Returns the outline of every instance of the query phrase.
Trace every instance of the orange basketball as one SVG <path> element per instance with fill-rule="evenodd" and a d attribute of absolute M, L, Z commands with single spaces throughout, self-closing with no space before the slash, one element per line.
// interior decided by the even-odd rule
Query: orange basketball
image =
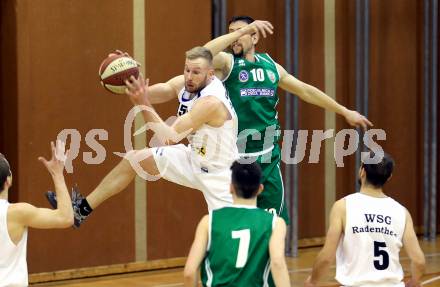
<path fill-rule="evenodd" d="M 101 80 L 101 84 L 109 91 L 116 94 L 124 94 L 126 86 L 125 84 L 125 80 L 130 78 L 130 76 L 134 76 L 136 79 L 139 75 L 139 66 L 137 62 L 132 58 L 128 56 L 119 54 L 115 55 L 113 54 L 106 58 L 101 64 L 99 70 L 99 75 Z"/>

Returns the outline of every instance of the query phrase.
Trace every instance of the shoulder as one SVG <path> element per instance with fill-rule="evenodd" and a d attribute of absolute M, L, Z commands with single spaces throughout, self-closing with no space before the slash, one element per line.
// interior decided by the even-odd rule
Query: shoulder
<path fill-rule="evenodd" d="M 225 88 L 222 82 L 217 76 L 213 76 L 209 84 L 204 87 L 200 92 L 202 96 L 212 94 L 219 94 L 223 95 L 225 92 Z"/>
<path fill-rule="evenodd" d="M 269 223 L 273 225 L 274 227 L 280 218 L 282 221 L 282 218 L 275 214 L 273 214 L 273 213 L 261 208 L 256 208 L 254 209 L 247 209 L 248 211 L 250 216 L 255 217 L 259 216 L 258 217 L 260 221 L 264 221 Z"/>
<path fill-rule="evenodd" d="M 200 97 L 197 101 L 197 104 L 201 104 L 210 106 L 211 105 L 217 105 L 221 104 L 221 102 L 220 97 L 224 97 L 226 93 L 226 91 L 221 81 L 216 77 L 214 77 L 210 83 L 203 89 L 202 89 L 200 93 Z"/>
<path fill-rule="evenodd" d="M 412 217 L 411 216 L 407 208 L 398 201 L 391 197 L 388 197 L 389 202 L 390 203 L 386 205 L 391 209 L 391 212 L 400 217 L 403 217 L 403 219 L 408 219 L 408 217 Z"/>
<path fill-rule="evenodd" d="M 233 54 L 229 52 L 220 52 L 216 57 L 218 56 L 223 58 L 225 61 L 225 63 L 229 64 L 229 65 L 234 63 L 236 58 L 235 58 Z"/>
<path fill-rule="evenodd" d="M 213 57 L 213 66 L 220 76 L 221 79 L 226 79 L 230 73 L 234 65 L 234 58 L 232 54 L 224 52 L 220 52 L 220 53 Z"/>
<path fill-rule="evenodd" d="M 286 224 L 283 218 L 282 218 L 278 216 L 274 216 L 276 217 L 274 221 L 275 221 L 274 223 L 274 227 L 283 228 L 285 229 L 287 225 Z"/>
<path fill-rule="evenodd" d="M 398 204 L 401 206 L 403 214 L 404 214 L 406 222 L 407 221 L 412 221 L 412 218 L 411 214 L 407 208 L 402 205 Z"/>
<path fill-rule="evenodd" d="M 276 215 L 274 215 L 274 219 L 272 223 L 272 235 L 277 234 L 282 235 L 280 234 L 285 234 L 287 229 L 287 226 L 283 218 L 279 217 Z"/>
<path fill-rule="evenodd" d="M 197 109 L 206 109 L 210 110 L 212 109 L 216 109 L 223 103 L 214 95 L 207 95 L 197 100 L 197 102 L 195 104 L 193 109 L 197 107 Z"/>
<path fill-rule="evenodd" d="M 345 214 L 346 208 L 346 197 L 343 198 L 338 200 L 333 204 L 332 213 L 336 215 L 341 215 Z"/>
<path fill-rule="evenodd" d="M 207 224 L 209 222 L 209 218 L 210 216 L 211 215 L 207 214 L 205 215 L 204 215 L 200 221 L 200 223 Z"/>
<path fill-rule="evenodd" d="M 234 62 L 234 57 L 231 53 L 225 52 L 221 52 L 219 53 L 213 57 L 213 61 L 219 63 L 223 64 L 224 65 L 230 64 Z"/>
<path fill-rule="evenodd" d="M 199 232 L 203 232 L 208 230 L 210 222 L 210 216 L 205 214 L 199 222 L 197 228 L 198 231 L 199 229 Z"/>
<path fill-rule="evenodd" d="M 398 201 L 391 197 L 388 198 L 396 205 L 394 206 L 396 206 L 400 208 L 406 212 L 408 212 L 407 208 Z"/>
<path fill-rule="evenodd" d="M 36 209 L 36 207 L 28 203 L 20 202 L 22 203 L 18 203 L 10 204 L 8 210 L 8 215 L 12 220 L 17 221 L 21 221 L 21 219 L 31 216 Z"/>
<path fill-rule="evenodd" d="M 334 207 L 337 208 L 345 208 L 346 198 L 348 197 L 344 197 L 340 199 L 336 201 L 335 200 Z"/>
<path fill-rule="evenodd" d="M 168 81 L 168 84 L 172 87 L 176 94 L 178 94 L 181 92 L 184 87 L 184 77 L 183 75 L 179 75 L 173 78 Z"/>
<path fill-rule="evenodd" d="M 277 64 L 276 63 L 268 53 L 256 53 L 255 55 L 261 59 L 262 58 L 267 62 L 269 62 L 273 64 Z"/>
<path fill-rule="evenodd" d="M 22 202 L 18 203 L 14 203 L 9 205 L 9 207 L 8 211 L 11 212 L 25 212 L 29 210 L 35 209 L 35 206 L 32 205 L 28 203 Z"/>
<path fill-rule="evenodd" d="M 361 195 L 362 196 L 359 192 L 357 192 L 349 194 L 338 200 L 339 201 L 347 202 L 348 201 L 356 200 L 360 200 Z M 336 200 L 335 204 L 337 202 Z"/>

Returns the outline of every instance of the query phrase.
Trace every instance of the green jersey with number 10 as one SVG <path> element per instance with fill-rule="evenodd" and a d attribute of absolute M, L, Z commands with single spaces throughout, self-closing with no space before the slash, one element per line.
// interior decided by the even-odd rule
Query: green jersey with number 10
<path fill-rule="evenodd" d="M 209 237 L 207 249 L 207 253 L 201 266 L 201 274 L 203 286 L 236 286 L 257 287 L 267 286 L 270 270 L 269 243 L 276 216 L 259 208 L 241 205 L 234 205 L 232 206 L 214 210 L 209 215 Z"/>
<path fill-rule="evenodd" d="M 261 54 L 257 53 L 255 56 L 255 61 L 251 62 L 243 58 L 234 58 L 232 67 L 229 74 L 225 78 L 224 83 L 238 117 L 239 123 L 239 135 L 238 142 L 239 152 L 243 153 L 244 142 L 246 145 L 245 153 L 250 153 L 259 152 L 272 146 L 264 146 L 264 138 L 266 134 L 266 129 L 268 130 L 267 134 L 273 138 L 267 143 L 274 144 L 278 142 L 279 136 L 277 132 L 279 128 L 278 115 L 276 109 L 278 101 L 277 89 L 280 78 L 276 64 L 268 54 Z M 257 130 L 262 136 L 255 135 L 252 139 L 252 134 L 257 134 Z M 247 132 L 241 132 L 245 130 L 250 130 Z"/>

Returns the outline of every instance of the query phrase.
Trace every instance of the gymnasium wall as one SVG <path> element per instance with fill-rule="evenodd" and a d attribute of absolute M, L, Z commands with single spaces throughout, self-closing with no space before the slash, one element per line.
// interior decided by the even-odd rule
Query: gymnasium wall
<path fill-rule="evenodd" d="M 132 50 L 131 23 L 131 2 L 121 1 L 113 1 L 107 5 L 100 5 L 99 1 L 73 1 L 41 0 L 37 1 L 16 1 L 17 37 L 16 49 L 17 53 L 17 90 L 18 111 L 15 119 L 18 123 L 18 160 L 17 180 L 19 184 L 18 200 L 32 203 L 38 206 L 49 207 L 42 193 L 53 188 L 50 176 L 36 158 L 41 155 L 50 156 L 49 142 L 56 139 L 58 133 L 64 129 L 76 129 L 81 137 L 80 147 L 78 156 L 73 162 L 73 174 L 67 175 L 68 187 L 78 183 L 81 193 L 88 194 L 120 159 L 112 153 L 123 150 L 123 133 L 122 124 L 131 105 L 122 97 L 107 94 L 99 84 L 97 70 L 101 61 L 108 53 L 116 48 L 128 51 Z M 99 265 L 103 265 L 133 261 L 134 248 L 133 231 L 133 187 L 129 186 L 125 192 L 112 200 L 103 204 L 80 230 L 31 230 L 29 235 L 28 254 L 29 269 L 30 273 Z M 83 152 L 94 152 L 85 143 L 86 134 L 93 129 L 103 129 L 108 131 L 108 140 L 99 141 L 107 152 L 105 161 L 98 165 L 88 165 L 83 162 Z"/>
<path fill-rule="evenodd" d="M 385 191 L 391 196 L 406 206 L 411 213 L 416 226 L 423 226 L 423 89 L 422 66 L 423 62 L 423 4 L 419 1 L 399 0 L 389 1 L 371 1 L 370 27 L 369 100 L 369 118 L 374 124 L 374 128 L 384 129 L 387 136 L 386 141 L 381 141 L 380 145 L 393 156 L 396 162 L 396 167 L 391 180 L 387 185 Z M 337 68 L 338 96 L 341 102 L 351 107 L 355 107 L 355 3 L 351 1 L 336 1 L 338 54 L 337 55 Z M 338 169 L 338 198 L 348 194 L 354 189 L 355 162 L 353 157 L 349 157 L 347 168 Z M 342 128 L 348 127 L 343 120 L 339 118 L 338 125 Z"/>
<path fill-rule="evenodd" d="M 117 48 L 133 54 L 133 1 L 119 0 L 94 1 L 20 0 L 0 0 L 1 15 L 0 22 L 0 151 L 10 159 L 14 174 L 14 186 L 11 190 L 11 201 L 26 201 L 38 206 L 49 207 L 42 194 L 52 187 L 51 178 L 36 158 L 41 155 L 49 156 L 49 144 L 62 129 L 76 129 L 81 136 L 79 155 L 73 162 L 74 173 L 66 176 L 69 187 L 77 182 L 83 194 L 88 194 L 121 159 L 112 152 L 123 152 L 123 123 L 131 105 L 125 96 L 110 95 L 99 84 L 97 72 L 100 62 L 111 51 Z M 417 0 L 372 0 L 371 4 L 370 91 L 369 119 L 387 132 L 387 141 L 379 143 L 396 158 L 396 171 L 386 191 L 405 205 L 413 215 L 416 225 L 422 225 L 422 110 L 422 25 L 423 7 Z M 133 183 L 123 192 L 100 206 L 79 230 L 31 230 L 29 236 L 28 260 L 30 273 L 131 262 L 136 261 L 135 210 L 142 207 L 135 199 Z M 211 39 L 211 0 L 147 0 L 145 4 L 145 70 L 152 83 L 162 82 L 183 72 L 184 51 L 194 46 L 203 44 Z M 189 250 L 196 224 L 206 211 L 204 199 L 199 192 L 161 181 L 147 183 L 145 230 L 147 237 L 145 244 L 147 260 L 185 256 Z M 305 160 L 299 164 L 299 238 L 322 237 L 325 233 L 325 165 L 323 144 L 319 164 L 307 164 L 312 130 L 324 130 L 325 113 L 319 108 L 300 102 L 299 107 L 300 129 L 310 130 Z M 299 0 L 299 71 L 298 78 L 325 91 L 324 0 Z M 336 100 L 349 108 L 355 108 L 355 0 L 337 0 L 335 4 L 336 22 L 335 49 L 336 73 Z M 284 64 L 284 1 L 262 0 L 242 0 L 227 2 L 227 16 L 246 14 L 271 21 L 276 28 L 275 34 L 259 42 L 258 51 L 270 53 L 279 64 Z M 83 152 L 94 152 L 85 142 L 86 134 L 93 129 L 108 130 L 108 140 L 99 140 L 107 152 L 105 161 L 95 166 L 83 162 Z M 355 179 L 354 156 L 345 157 L 345 168 L 336 168 L 336 199 L 353 192 Z M 177 102 L 156 106 L 163 119 L 175 114 Z M 336 131 L 349 127 L 339 115 L 336 121 Z M 284 95 L 279 102 L 280 122 L 284 123 Z"/>
<path fill-rule="evenodd" d="M 14 13 L 9 13 L 14 9 L 12 1 L 1 1 L 0 4 L 0 56 L 0 116 L 0 152 L 4 154 L 8 159 L 11 165 L 18 167 L 18 152 L 17 148 L 18 134 L 18 130 L 16 118 L 17 110 L 17 88 L 16 41 L 16 18 Z M 15 185 L 11 190 L 9 198 L 16 201 L 18 197 L 17 191 L 18 185 L 16 181 Z"/>

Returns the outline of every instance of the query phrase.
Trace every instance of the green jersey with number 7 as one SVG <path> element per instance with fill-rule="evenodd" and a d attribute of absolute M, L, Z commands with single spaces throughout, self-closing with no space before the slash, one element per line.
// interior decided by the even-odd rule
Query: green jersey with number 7
<path fill-rule="evenodd" d="M 209 236 L 206 256 L 201 266 L 201 274 L 203 286 L 268 286 L 270 267 L 269 242 L 276 217 L 272 214 L 261 209 L 255 207 L 239 205 L 213 210 L 209 215 Z"/>

